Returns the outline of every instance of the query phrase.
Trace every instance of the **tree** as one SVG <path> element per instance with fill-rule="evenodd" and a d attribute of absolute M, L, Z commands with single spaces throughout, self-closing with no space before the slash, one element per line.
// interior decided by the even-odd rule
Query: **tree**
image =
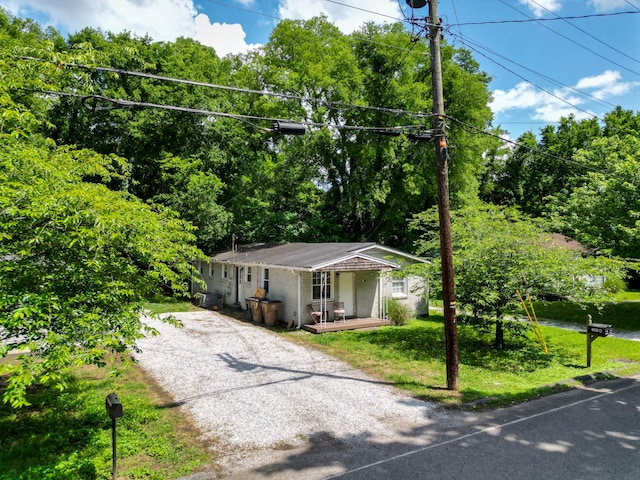
<path fill-rule="evenodd" d="M 432 144 L 409 142 L 406 136 L 396 137 L 381 135 L 373 128 L 389 129 L 404 125 L 430 128 L 431 118 L 416 113 L 430 110 L 430 68 L 425 42 L 414 42 L 401 24 L 379 26 L 368 24 L 347 37 L 322 16 L 308 21 L 283 21 L 274 30 L 263 51 L 253 58 L 260 88 L 288 96 L 282 100 L 265 102 L 262 107 L 283 117 L 313 124 L 303 138 L 280 140 L 278 162 L 287 157 L 290 163 L 305 163 L 304 171 L 313 185 L 321 189 L 323 200 L 321 215 L 313 217 L 324 219 L 324 227 L 313 229 L 322 239 L 373 240 L 400 247 L 411 245 L 406 219 L 436 203 L 435 172 Z M 445 87 L 452 113 L 461 123 L 451 122 L 450 137 L 453 171 L 452 194 L 457 205 L 476 199 L 478 185 L 475 179 L 481 168 L 482 153 L 487 143 L 486 138 L 468 133 L 467 128 L 484 128 L 492 117 L 488 107 L 488 80 L 468 54 L 447 46 L 443 63 L 448 80 Z M 302 101 L 290 95 L 305 97 Z"/>
<path fill-rule="evenodd" d="M 31 139 L 27 142 L 4 137 L 0 143 L 0 332 L 0 356 L 5 356 L 10 348 L 31 351 L 16 362 L 3 365 L 2 372 L 10 376 L 4 399 L 15 406 L 26 405 L 26 387 L 36 382 L 53 382 L 62 386 L 62 368 L 74 364 L 102 364 L 110 352 L 125 353 L 142 334 L 140 315 L 143 299 L 170 287 L 177 294 L 188 293 L 186 283 L 195 273 L 190 261 L 201 258 L 201 253 L 192 245 L 195 239 L 191 228 L 166 209 L 146 205 L 125 192 L 112 191 L 103 184 L 91 182 L 86 178 L 100 178 L 107 181 L 118 174 L 111 164 L 115 159 L 84 150 L 74 150 Z"/>
<path fill-rule="evenodd" d="M 187 293 L 187 283 L 196 277 L 192 261 L 205 258 L 194 245 L 193 227 L 167 208 L 143 202 L 126 191 L 131 165 L 120 157 L 58 144 L 41 134 L 47 127 L 44 116 L 52 101 L 42 90 L 59 88 L 66 80 L 66 73 L 53 62 L 23 62 L 18 54 L 37 49 L 42 58 L 74 62 L 74 57 L 57 54 L 54 42 L 43 40 L 38 29 L 14 28 L 17 21 L 0 14 L 0 72 L 4 81 L 0 84 L 0 241 L 0 357 L 5 357 L 11 348 L 22 351 L 20 358 L 0 365 L 0 374 L 9 376 L 3 399 L 16 407 L 28 404 L 27 388 L 35 383 L 52 383 L 64 389 L 64 367 L 78 364 L 104 364 L 110 354 L 127 352 L 143 334 L 142 301 L 150 295 L 170 291 L 176 294 Z"/>
<path fill-rule="evenodd" d="M 578 120 L 570 116 L 561 120 L 558 126 L 546 126 L 541 131 L 541 138 L 537 139 L 532 132 L 525 132 L 517 141 L 518 145 L 504 159 L 497 167 L 493 180 L 495 185 L 486 190 L 491 191 L 491 195 L 483 198 L 503 205 L 517 205 L 524 213 L 534 216 L 540 216 L 546 212 L 546 196 L 570 192 L 572 188 L 583 184 L 586 178 L 587 171 L 572 159 L 579 149 L 587 148 L 593 140 L 602 137 L 602 131 L 596 119 Z"/>
<path fill-rule="evenodd" d="M 586 245 L 605 253 L 630 258 L 638 259 L 640 250 L 640 131 L 634 135 L 626 135 L 622 137 L 615 135 L 593 141 L 588 149 L 580 150 L 574 158 L 581 163 L 593 166 L 596 170 L 589 173 L 587 182 L 565 195 L 555 195 L 550 198 L 549 209 L 556 228 L 572 236 Z"/>
<path fill-rule="evenodd" d="M 569 297 L 580 300 L 595 299 L 606 296 L 607 292 L 594 287 L 590 282 L 590 278 L 603 275 L 613 280 L 623 277 L 622 262 L 605 258 L 582 257 L 581 253 L 561 247 L 551 241 L 549 235 L 540 223 L 521 214 L 515 209 L 484 205 L 454 211 L 452 215 L 452 231 L 454 251 L 454 265 L 457 301 L 463 311 L 468 310 L 475 319 L 490 317 L 495 320 L 495 346 L 501 348 L 505 346 L 504 330 L 506 313 L 519 302 L 515 290 L 540 298 L 550 295 Z M 433 252 L 437 243 L 436 219 L 434 212 L 426 212 L 416 217 L 413 226 L 423 231 L 423 236 L 418 245 L 420 254 Z"/>

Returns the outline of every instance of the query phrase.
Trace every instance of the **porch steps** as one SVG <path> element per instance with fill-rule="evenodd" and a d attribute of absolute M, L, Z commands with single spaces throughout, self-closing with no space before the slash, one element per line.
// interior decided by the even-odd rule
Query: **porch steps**
<path fill-rule="evenodd" d="M 349 330 L 364 329 L 390 325 L 391 321 L 378 318 L 368 317 L 370 318 L 358 318 L 348 319 L 344 322 L 339 321 L 337 322 L 328 322 L 322 326 L 315 324 L 307 324 L 302 326 L 302 329 L 316 334 L 321 333 Z"/>

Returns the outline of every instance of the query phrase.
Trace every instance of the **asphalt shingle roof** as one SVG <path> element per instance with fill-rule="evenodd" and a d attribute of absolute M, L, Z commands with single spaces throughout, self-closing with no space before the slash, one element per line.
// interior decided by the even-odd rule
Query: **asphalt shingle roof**
<path fill-rule="evenodd" d="M 367 256 L 367 250 L 379 247 L 375 242 L 346 243 L 330 242 L 332 243 L 298 243 L 276 244 L 260 244 L 239 246 L 236 252 L 228 251 L 211 256 L 213 261 L 230 262 L 236 262 L 246 264 L 267 265 L 311 270 L 315 267 L 359 255 Z M 381 258 L 380 263 L 389 263 Z"/>

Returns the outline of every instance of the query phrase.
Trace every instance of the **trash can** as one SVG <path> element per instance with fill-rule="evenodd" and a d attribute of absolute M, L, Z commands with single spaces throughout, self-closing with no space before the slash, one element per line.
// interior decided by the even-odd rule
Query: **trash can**
<path fill-rule="evenodd" d="M 261 299 L 254 297 L 250 297 L 249 300 L 250 304 L 251 316 L 254 323 L 263 323 L 263 314 L 261 306 Z"/>
<path fill-rule="evenodd" d="M 282 302 L 278 300 L 261 300 L 262 311 L 264 318 L 265 324 L 269 326 L 274 326 L 278 319 L 278 313 L 281 307 Z"/>

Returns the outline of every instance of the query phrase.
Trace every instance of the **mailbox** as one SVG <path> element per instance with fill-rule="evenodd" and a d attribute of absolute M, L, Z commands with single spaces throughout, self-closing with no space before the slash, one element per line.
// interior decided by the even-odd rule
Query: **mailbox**
<path fill-rule="evenodd" d="M 115 393 L 112 393 L 107 396 L 105 401 L 106 405 L 106 409 L 108 414 L 110 418 L 114 420 L 117 418 L 123 417 L 123 407 L 118 397 Z"/>
<path fill-rule="evenodd" d="M 606 324 L 596 323 L 592 323 L 587 325 L 587 333 L 589 334 L 601 336 L 605 337 L 612 333 L 612 325 Z"/>

